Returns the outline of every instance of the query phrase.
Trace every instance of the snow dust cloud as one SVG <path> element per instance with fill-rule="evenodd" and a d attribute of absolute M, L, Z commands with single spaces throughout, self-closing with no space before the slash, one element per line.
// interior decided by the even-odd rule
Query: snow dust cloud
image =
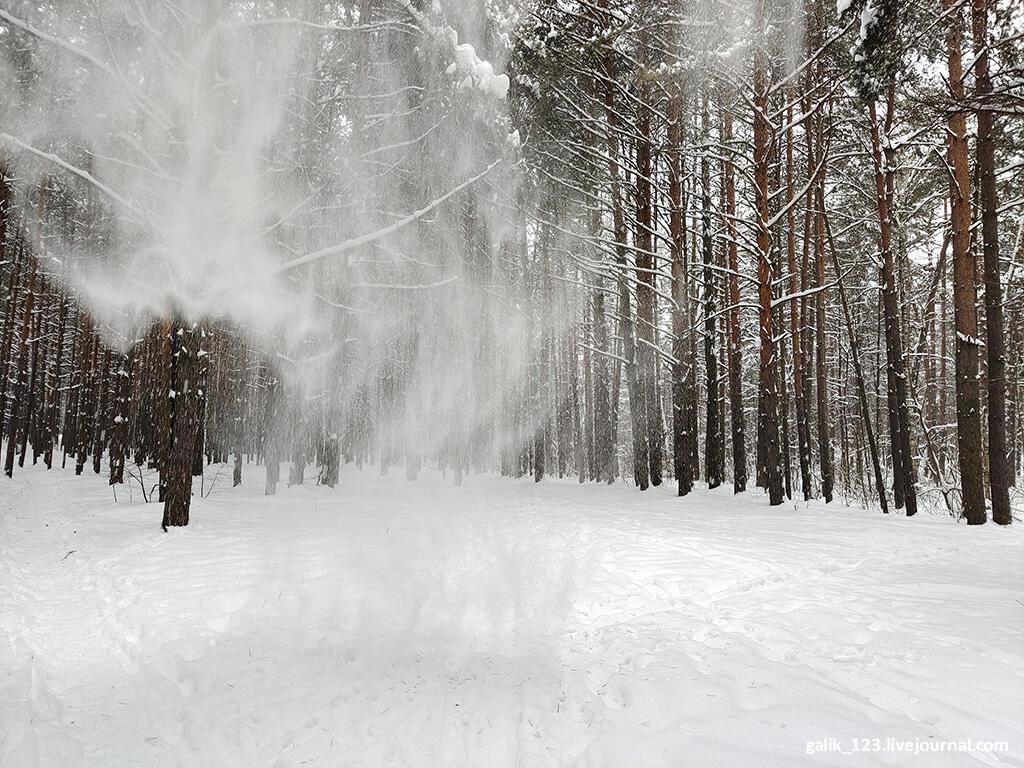
<path fill-rule="evenodd" d="M 369 382 L 391 377 L 402 393 L 399 429 L 424 437 L 438 420 L 467 419 L 463 432 L 493 419 L 528 367 L 535 334 L 519 297 L 527 279 L 520 261 L 529 236 L 501 211 L 524 204 L 516 183 L 518 136 L 510 129 L 505 101 L 510 79 L 473 43 L 481 39 L 482 12 L 434 8 L 429 17 L 403 4 L 328 5 L 305 1 L 246 4 L 197 0 L 169 3 L 106 0 L 95 4 L 66 3 L 59 15 L 18 1 L 0 8 L 0 33 L 18 36 L 13 48 L 23 60 L 0 61 L 0 147 L 18 184 L 35 208 L 24 216 L 48 270 L 89 308 L 109 343 L 124 350 L 154 322 L 170 317 L 229 326 L 271 357 L 301 398 L 358 403 Z M 83 205 L 79 226 L 56 231 L 45 214 L 52 206 Z M 494 41 L 494 63 L 507 58 L 508 37 Z"/>

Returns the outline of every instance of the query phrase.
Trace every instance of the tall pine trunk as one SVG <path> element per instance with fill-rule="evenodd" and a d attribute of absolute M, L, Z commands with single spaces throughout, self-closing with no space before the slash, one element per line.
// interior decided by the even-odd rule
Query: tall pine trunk
<path fill-rule="evenodd" d="M 736 220 L 735 166 L 731 159 L 733 133 L 731 105 L 726 105 L 723 117 L 723 133 L 722 140 L 727 158 L 724 162 L 726 204 L 725 217 L 725 228 L 727 235 L 727 269 L 728 373 L 734 494 L 746 491 L 747 473 L 746 436 L 742 384 L 742 354 L 740 316 L 739 271 Z"/>
<path fill-rule="evenodd" d="M 722 483 L 724 471 L 721 448 L 721 421 L 719 401 L 719 379 L 715 346 L 717 338 L 717 313 L 715 300 L 717 292 L 713 271 L 714 251 L 712 232 L 710 162 L 707 149 L 701 155 L 703 283 L 704 297 L 704 347 L 706 382 L 706 419 L 705 456 L 706 478 L 709 488 L 716 488 Z M 707 101 L 705 96 L 702 111 L 702 119 L 705 143 L 709 143 L 710 135 Z"/>
<path fill-rule="evenodd" d="M 834 466 L 831 442 L 827 371 L 826 314 L 826 296 L 824 242 L 825 238 L 824 225 L 825 212 L 824 177 L 823 172 L 816 183 L 815 224 L 815 283 L 817 292 L 814 298 L 815 312 L 815 353 L 817 434 L 823 498 L 826 504 L 832 502 L 834 485 Z M 823 162 L 825 154 L 822 125 L 824 121 L 818 120 L 818 148 Z"/>
<path fill-rule="evenodd" d="M 609 174 L 611 179 L 611 203 L 614 235 L 616 247 L 619 323 L 632 424 L 634 481 L 641 490 L 646 490 L 650 483 L 649 465 L 649 447 L 645 400 L 641 393 L 639 382 L 637 354 L 628 278 L 627 237 L 619 177 L 619 120 L 615 102 L 615 65 L 612 51 L 608 50 L 604 57 L 603 64 L 605 76 L 604 99 L 606 113 Z"/>
<path fill-rule="evenodd" d="M 760 356 L 758 419 L 759 441 L 763 446 L 763 456 L 765 479 L 771 506 L 781 504 L 783 500 L 783 488 L 779 440 L 777 356 L 774 336 L 773 289 L 773 270 L 771 258 L 771 233 L 768 228 L 769 212 L 768 168 L 771 129 L 768 120 L 768 62 L 760 43 L 755 53 L 753 78 L 754 98 L 754 145 L 753 149 L 758 277 Z M 757 0 L 755 7 L 755 30 L 759 35 L 765 26 L 764 0 Z"/>
<path fill-rule="evenodd" d="M 893 115 L 894 95 L 890 88 L 887 100 L 884 151 L 875 102 L 869 105 L 871 140 L 873 153 L 876 199 L 880 227 L 881 275 L 884 324 L 885 329 L 890 433 L 894 470 L 894 493 L 897 509 L 905 505 L 907 516 L 916 514 L 916 494 L 913 461 L 910 446 L 909 412 L 907 402 L 907 381 L 902 341 L 891 236 L 891 217 L 894 187 L 894 158 L 889 139 Z"/>
<path fill-rule="evenodd" d="M 678 496 L 687 495 L 693 487 L 692 442 L 695 436 L 691 433 L 689 417 L 690 407 L 689 401 L 694 395 L 687 386 L 689 359 L 688 337 L 691 332 L 688 308 L 688 292 L 684 256 L 686 244 L 685 237 L 683 203 L 682 115 L 680 86 L 673 84 L 668 103 L 669 221 L 673 305 L 672 310 L 673 345 L 672 392 L 674 473 L 676 478 Z"/>
<path fill-rule="evenodd" d="M 804 302 L 796 297 L 800 290 L 798 279 L 799 270 L 796 259 L 795 204 L 794 179 L 794 156 L 792 126 L 792 105 L 787 110 L 786 150 L 787 220 L 786 252 L 789 275 L 789 292 L 792 297 L 789 302 L 789 314 L 797 443 L 802 493 L 804 500 L 809 500 L 813 494 L 810 470 L 811 460 L 809 419 L 803 384 L 804 368 L 802 348 L 801 315 L 800 310 Z"/>
<path fill-rule="evenodd" d="M 638 342 L 636 360 L 639 404 L 644 412 L 643 422 L 647 434 L 640 437 L 646 441 L 649 464 L 648 474 L 651 485 L 658 486 L 662 480 L 662 441 L 660 425 L 660 409 L 657 399 L 656 379 L 658 367 L 655 339 L 656 310 L 655 261 L 653 250 L 652 186 L 651 135 L 651 112 L 646 102 L 649 97 L 649 88 L 644 82 L 639 93 L 636 148 L 637 173 L 636 178 L 636 252 L 635 262 L 637 270 L 636 309 Z"/>
<path fill-rule="evenodd" d="M 995 171 L 994 114 L 985 104 L 992 91 L 988 62 L 988 0 L 972 0 L 972 25 L 975 60 L 975 91 L 978 102 L 976 160 L 983 242 L 984 296 L 986 336 L 988 441 L 989 475 L 993 521 L 1005 526 L 1011 522 L 1008 487 L 1010 483 L 1006 429 L 1006 370 L 1002 291 L 1000 269 Z"/>
<path fill-rule="evenodd" d="M 986 520 L 980 413 L 977 303 L 975 262 L 971 249 L 971 186 L 968 162 L 967 133 L 961 58 L 962 13 L 953 0 L 944 0 L 943 6 L 950 11 L 947 33 L 948 73 L 951 102 L 947 125 L 948 164 L 951 170 L 950 186 L 954 301 L 956 401 L 958 458 L 960 471 L 962 516 L 971 524 L 983 524 Z"/>

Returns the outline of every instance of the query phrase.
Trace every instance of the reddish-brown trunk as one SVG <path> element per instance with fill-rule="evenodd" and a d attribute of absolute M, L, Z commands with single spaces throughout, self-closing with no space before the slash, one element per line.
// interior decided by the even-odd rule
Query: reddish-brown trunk
<path fill-rule="evenodd" d="M 952 10 L 948 18 L 947 45 L 950 95 L 952 100 L 947 126 L 948 161 L 951 171 L 950 185 L 954 300 L 956 398 L 958 458 L 960 471 L 962 514 L 969 524 L 981 524 L 986 521 L 978 372 L 978 328 L 975 262 L 971 249 L 971 185 L 968 162 L 967 133 L 961 58 L 962 15 L 954 0 L 944 0 L 944 7 Z"/>

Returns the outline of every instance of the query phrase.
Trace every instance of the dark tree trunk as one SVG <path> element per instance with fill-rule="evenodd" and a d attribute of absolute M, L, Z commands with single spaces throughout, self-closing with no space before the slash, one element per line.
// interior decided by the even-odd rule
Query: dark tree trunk
<path fill-rule="evenodd" d="M 179 320 L 173 324 L 166 347 L 170 352 L 168 363 L 170 388 L 168 392 L 169 429 L 166 437 L 167 447 L 161 473 L 165 486 L 163 528 L 188 525 L 192 491 L 192 472 L 197 442 L 199 438 L 203 396 L 200 390 L 202 358 L 202 334 L 199 327 Z"/>
<path fill-rule="evenodd" d="M 894 487 L 897 509 L 905 505 L 908 517 L 917 512 L 915 477 L 910 444 L 909 412 L 907 402 L 907 382 L 902 340 L 891 238 L 891 220 L 893 200 L 895 161 L 888 138 L 893 116 L 894 96 L 891 89 L 888 98 L 885 124 L 886 142 L 883 152 L 875 104 L 869 106 L 870 127 L 875 169 L 876 198 L 880 224 L 882 265 L 881 274 L 887 361 L 888 400 L 890 405 L 891 442 L 894 467 Z"/>
<path fill-rule="evenodd" d="M 17 241 L 14 247 L 14 256 L 7 293 L 9 294 L 3 329 L 0 333 L 0 401 L 0 435 L 4 434 L 9 425 L 8 420 L 14 418 L 15 405 L 12 403 L 8 409 L 9 369 L 11 364 L 15 329 L 18 319 L 17 310 L 20 305 L 19 298 L 24 280 L 22 276 L 26 269 L 25 261 L 27 257 L 23 246 Z"/>
<path fill-rule="evenodd" d="M 660 425 L 660 410 L 655 382 L 658 365 L 655 347 L 656 299 L 655 272 L 656 266 L 653 251 L 653 231 L 651 191 L 652 166 L 650 137 L 651 131 L 650 111 L 646 104 L 650 97 L 648 85 L 643 84 L 639 94 L 636 149 L 637 172 L 636 177 L 636 243 L 637 249 L 635 261 L 637 272 L 636 307 L 638 345 L 637 350 L 637 382 L 640 405 L 644 412 L 644 418 L 649 466 L 648 474 L 652 485 L 659 486 L 662 480 L 662 439 Z"/>
<path fill-rule="evenodd" d="M 39 306 L 35 312 L 35 317 L 31 318 L 32 324 L 31 349 L 31 359 L 29 363 L 29 377 L 26 389 L 22 396 L 26 397 L 24 422 L 21 432 L 21 440 L 18 464 L 19 468 L 24 466 L 30 435 L 34 446 L 38 438 L 32 435 L 35 429 L 37 411 L 36 404 L 40 399 L 37 393 L 40 341 L 42 325 L 42 318 L 45 311 L 47 288 L 45 280 L 40 280 L 41 284 L 37 292 L 39 299 Z"/>
<path fill-rule="evenodd" d="M 984 295 L 986 338 L 989 476 L 993 519 L 997 524 L 1008 525 L 1012 521 L 1008 489 L 1010 483 L 1006 431 L 1006 371 L 1002 289 L 999 250 L 996 182 L 995 177 L 995 113 L 986 107 L 992 91 L 988 62 L 988 0 L 973 0 L 972 15 L 975 61 L 975 91 L 979 106 L 977 117 L 976 173 L 978 178 L 982 232 L 984 275 Z"/>
<path fill-rule="evenodd" d="M 830 433 L 827 370 L 826 315 L 825 311 L 826 301 L 825 267 L 824 254 L 824 205 L 824 173 L 817 183 L 815 239 L 815 269 L 817 293 L 815 297 L 816 320 L 815 324 L 816 338 L 815 349 L 817 434 L 822 483 L 822 495 L 825 503 L 830 503 L 833 497 L 834 481 L 834 467 Z M 819 149 L 822 145 L 820 122 L 819 123 Z"/>
<path fill-rule="evenodd" d="M 18 341 L 18 353 L 16 364 L 16 382 L 13 394 L 9 418 L 4 472 L 8 477 L 12 477 L 16 447 L 21 433 L 27 431 L 30 414 L 27 410 L 29 404 L 27 394 L 29 383 L 29 337 L 35 297 L 35 285 L 37 273 L 37 263 L 35 258 L 29 255 L 28 269 L 29 273 Z"/>
<path fill-rule="evenodd" d="M 804 302 L 796 297 L 800 290 L 798 279 L 799 271 L 796 259 L 796 250 L 793 139 L 791 126 L 786 132 L 786 176 L 788 209 L 787 214 L 787 236 L 786 240 L 787 262 L 789 273 L 789 291 L 792 297 L 788 303 L 789 310 L 793 381 L 798 457 L 803 498 L 808 501 L 813 494 L 810 473 L 811 456 L 809 419 L 803 384 L 804 368 L 802 352 L 802 319 L 800 309 Z M 792 106 L 787 110 L 788 122 L 792 122 Z"/>
<path fill-rule="evenodd" d="M 783 500 L 783 488 L 779 442 L 777 357 L 774 337 L 773 288 L 773 273 L 771 257 L 771 234 L 769 227 L 768 155 L 771 129 L 767 119 L 768 101 L 768 65 L 765 52 L 759 49 L 755 52 L 754 75 L 754 175 L 758 262 L 760 357 L 759 420 L 759 440 L 763 444 L 765 478 L 771 506 L 781 504 Z M 758 30 L 764 22 L 764 0 L 755 2 L 755 26 Z"/>
<path fill-rule="evenodd" d="M 694 437 L 689 420 L 690 402 L 695 395 L 688 387 L 688 369 L 691 365 L 688 339 L 692 332 L 689 321 L 687 276 L 685 266 L 685 238 L 682 188 L 683 178 L 681 93 L 676 85 L 671 92 L 668 109 L 669 195 L 669 219 L 673 305 L 672 310 L 673 344 L 672 387 L 674 472 L 679 496 L 687 495 L 693 488 L 692 443 Z"/>
<path fill-rule="evenodd" d="M 113 388 L 116 393 L 112 422 L 112 431 L 109 448 L 110 466 L 109 481 L 110 485 L 123 483 L 130 419 L 133 411 L 131 402 L 132 374 L 134 351 L 120 356 L 120 364 L 115 374 L 115 381 Z"/>
<path fill-rule="evenodd" d="M 266 399 L 263 430 L 264 430 L 263 451 L 266 470 L 265 495 L 276 495 L 277 485 L 280 479 L 280 438 L 278 434 L 278 416 L 280 404 L 280 383 L 268 367 L 265 395 Z"/>
<path fill-rule="evenodd" d="M 968 161 L 967 132 L 961 57 L 962 13 L 952 0 L 944 0 L 943 7 L 952 10 L 948 19 L 947 40 L 949 87 L 953 105 L 948 118 L 947 131 L 948 162 L 952 172 L 950 182 L 954 302 L 957 435 L 962 504 L 961 511 L 968 524 L 983 524 L 987 518 L 985 503 L 978 372 L 978 328 L 975 262 L 971 249 L 971 185 Z"/>
<path fill-rule="evenodd" d="M 61 297 L 59 314 L 51 362 L 52 372 L 48 395 L 47 410 L 47 437 L 44 458 L 44 463 L 48 469 L 52 468 L 53 460 L 53 450 L 57 440 L 57 427 L 60 408 L 64 337 L 68 311 L 68 302 L 65 297 Z"/>
<path fill-rule="evenodd" d="M 102 360 L 101 367 L 96 378 L 96 394 L 97 410 L 94 425 L 92 444 L 93 457 L 93 472 L 100 475 L 102 458 L 109 434 L 112 418 L 109 411 L 110 399 L 110 384 L 109 380 L 111 355 L 111 350 L 105 350 L 100 358 L 97 344 L 97 361 Z"/>
<path fill-rule="evenodd" d="M 650 463 L 648 430 L 645 398 L 641 392 L 638 373 L 638 362 L 627 273 L 628 268 L 627 251 L 627 233 L 620 188 L 618 118 L 615 102 L 615 69 L 613 55 L 610 51 L 605 55 L 603 64 L 605 75 L 604 100 L 608 127 L 607 136 L 609 172 L 611 179 L 611 202 L 613 222 L 613 230 L 616 246 L 619 321 L 632 424 L 634 481 L 640 490 L 646 490 L 650 481 Z"/>
<path fill-rule="evenodd" d="M 704 302 L 704 349 L 706 380 L 705 475 L 709 488 L 716 488 L 722 483 L 724 471 L 721 447 L 721 419 L 719 403 L 719 378 L 715 345 L 717 338 L 717 310 L 715 301 L 717 293 L 713 269 L 714 253 L 712 230 L 710 164 L 707 151 L 701 157 L 702 205 L 702 227 Z M 703 129 L 706 142 L 710 137 L 707 102 L 705 97 L 702 114 Z"/>
<path fill-rule="evenodd" d="M 596 468 L 596 478 L 609 484 L 614 482 L 615 471 L 614 452 L 615 448 L 612 424 L 612 412 L 609 388 L 609 362 L 605 354 L 597 354 L 594 361 L 594 433 Z M 605 294 L 600 290 L 596 290 L 593 297 L 594 339 L 595 349 L 603 353 L 608 353 L 607 326 L 605 316 Z"/>
<path fill-rule="evenodd" d="M 739 275 L 736 218 L 735 165 L 730 159 L 725 159 L 725 182 L 726 198 L 725 225 L 728 241 L 728 309 L 727 314 L 729 330 L 728 353 L 729 393 L 734 493 L 746 491 L 747 474 L 746 436 L 742 386 L 742 348 L 741 344 Z M 722 140 L 727 152 L 731 152 L 730 144 L 733 136 L 731 106 L 726 106 L 723 118 L 723 135 Z"/>

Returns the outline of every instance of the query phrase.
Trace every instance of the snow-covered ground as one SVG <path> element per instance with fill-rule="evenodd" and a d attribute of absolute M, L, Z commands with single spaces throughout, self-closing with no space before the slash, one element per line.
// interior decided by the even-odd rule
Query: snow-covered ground
<path fill-rule="evenodd" d="M 643 495 L 629 488 L 472 477 L 460 489 L 435 474 L 413 483 L 343 468 L 340 488 L 283 487 L 276 497 L 262 497 L 262 470 L 247 466 L 246 485 L 232 490 L 228 473 L 218 479 L 209 498 L 195 501 L 190 528 L 161 533 L 159 505 L 113 498 L 102 478 L 32 468 L 0 480 L 0 764 L 5 768 L 159 766 L 525 766 L 667 766 L 1024 766 L 1023 531 L 965 527 L 941 516 L 912 519 L 814 504 L 770 509 L 760 494 L 733 498 L 728 488 L 677 499 L 667 487 Z M 1009 742 L 990 754 L 977 748 L 980 741 Z M 953 751 L 908 755 L 904 749 L 936 749 Z"/>

